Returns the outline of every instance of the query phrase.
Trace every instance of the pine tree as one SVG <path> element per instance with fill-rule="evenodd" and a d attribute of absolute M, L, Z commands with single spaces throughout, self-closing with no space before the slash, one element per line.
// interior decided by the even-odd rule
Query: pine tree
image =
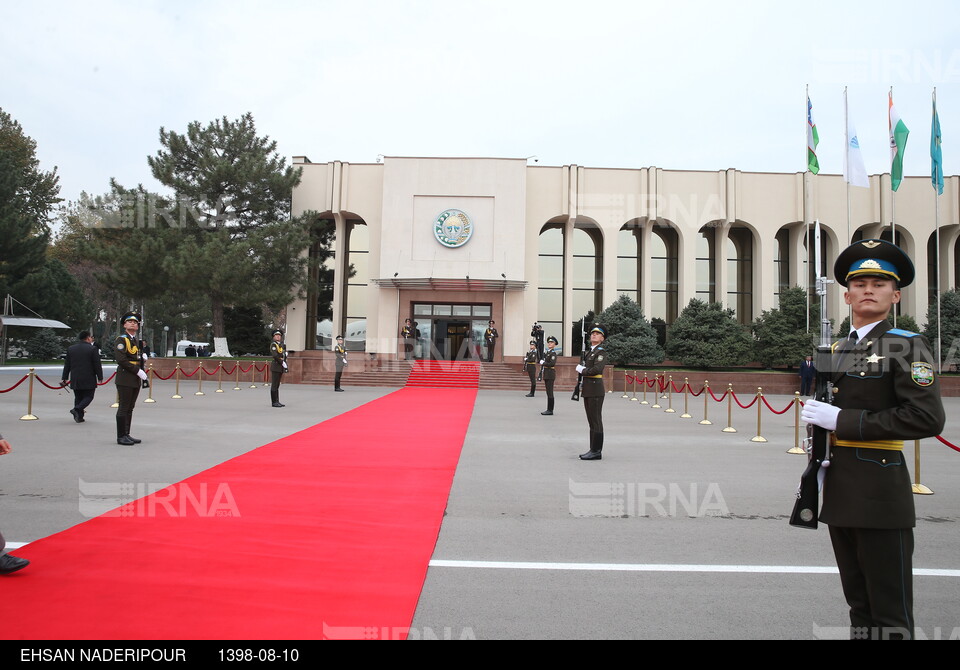
<path fill-rule="evenodd" d="M 664 352 L 657 342 L 656 333 L 649 322 L 644 317 L 642 309 L 639 304 L 626 295 L 622 295 L 603 311 L 598 318 L 599 323 L 607 329 L 608 335 L 602 346 L 607 353 L 608 359 L 613 365 L 653 365 L 661 363 L 664 357 Z"/>
<path fill-rule="evenodd" d="M 668 357 L 690 367 L 709 368 L 742 365 L 748 361 L 752 352 L 752 343 L 745 330 L 736 320 L 733 310 L 723 308 L 720 303 L 707 303 L 693 298 L 669 329 L 666 351 Z"/>
<path fill-rule="evenodd" d="M 809 318 L 810 330 L 807 330 L 807 293 L 800 286 L 784 290 L 780 295 L 780 308 L 765 311 L 753 322 L 752 329 L 755 340 L 755 357 L 766 367 L 785 365 L 795 365 L 814 352 L 819 338 L 819 304 L 811 305 Z"/>
<path fill-rule="evenodd" d="M 944 292 L 940 295 L 941 314 L 939 328 L 941 339 L 940 347 L 945 365 L 957 365 L 960 361 L 960 290 L 956 289 Z M 936 342 L 938 334 L 937 303 L 933 302 L 928 309 L 926 326 L 923 333 L 936 349 Z"/>

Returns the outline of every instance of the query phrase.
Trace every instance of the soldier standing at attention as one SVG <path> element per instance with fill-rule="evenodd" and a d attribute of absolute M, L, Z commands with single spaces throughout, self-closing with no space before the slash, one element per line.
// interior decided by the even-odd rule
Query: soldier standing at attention
<path fill-rule="evenodd" d="M 344 339 L 342 335 L 338 335 L 336 339 L 336 344 L 334 348 L 334 352 L 336 357 L 335 391 L 338 392 L 343 392 L 343 390 L 340 386 L 343 368 L 347 365 L 347 353 L 344 344 Z"/>
<path fill-rule="evenodd" d="M 113 354 L 118 366 L 115 379 L 118 396 L 118 408 L 116 416 L 117 430 L 117 444 L 129 446 L 142 442 L 130 435 L 133 410 L 143 382 L 147 382 L 147 376 L 142 367 L 143 357 L 139 350 L 137 336 L 141 319 L 140 313 L 132 312 L 123 316 L 123 327 L 125 332 L 116 338 L 113 350 Z"/>
<path fill-rule="evenodd" d="M 484 332 L 484 339 L 487 350 L 487 361 L 492 363 L 493 359 L 496 342 L 499 336 L 497 329 L 495 327 L 495 321 L 491 320 L 488 323 L 488 327 Z"/>
<path fill-rule="evenodd" d="M 912 260 L 898 247 L 882 240 L 863 240 L 848 247 L 839 255 L 833 271 L 838 282 L 847 288 L 843 298 L 852 311 L 850 337 L 834 346 L 830 374 L 833 384 L 833 404 L 808 399 L 801 414 L 804 421 L 833 432 L 823 472 L 823 502 L 819 519 L 828 525 L 845 597 L 850 607 L 851 639 L 910 639 L 914 636 L 912 565 L 916 519 L 910 475 L 903 452 L 904 441 L 936 436 L 942 431 L 945 420 L 934 356 L 924 336 L 894 328 L 886 318 L 901 298 L 900 289 L 912 283 L 915 274 Z"/>
<path fill-rule="evenodd" d="M 602 421 L 602 407 L 605 396 L 603 377 L 605 355 L 602 346 L 607 334 L 606 329 L 599 324 L 595 324 L 590 333 L 590 340 L 591 348 L 585 353 L 581 364 L 577 366 L 577 372 L 582 374 L 582 382 L 581 395 L 583 399 L 590 432 L 590 450 L 578 457 L 582 460 L 601 460 L 604 437 Z"/>
<path fill-rule="evenodd" d="M 413 355 L 414 349 L 414 329 L 410 318 L 406 318 L 400 332 L 400 336 L 403 342 L 404 354 L 404 360 L 410 360 Z"/>
<path fill-rule="evenodd" d="M 534 397 L 536 385 L 536 374 L 538 355 L 536 348 L 536 341 L 532 340 L 529 343 L 529 351 L 525 354 L 524 365 L 524 369 L 529 376 L 530 384 L 530 392 L 524 397 Z"/>
<path fill-rule="evenodd" d="M 547 347 L 541 365 L 541 374 L 544 382 L 547 399 L 547 409 L 540 414 L 547 416 L 553 416 L 554 400 L 553 390 L 556 377 L 556 371 L 555 367 L 557 359 L 556 346 L 558 342 L 554 336 L 547 337 Z"/>
<path fill-rule="evenodd" d="M 288 368 L 287 359 L 287 352 L 283 338 L 284 334 L 282 330 L 276 329 L 272 334 L 272 341 L 270 345 L 270 354 L 272 358 L 271 365 L 271 397 L 272 407 L 285 407 L 279 401 L 279 391 L 282 375 L 287 372 Z"/>

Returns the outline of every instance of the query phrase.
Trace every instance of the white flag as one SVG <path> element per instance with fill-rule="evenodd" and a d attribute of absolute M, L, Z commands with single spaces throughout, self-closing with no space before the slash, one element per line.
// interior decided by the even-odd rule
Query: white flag
<path fill-rule="evenodd" d="M 844 169 L 843 173 L 845 181 L 854 186 L 869 188 L 870 186 L 855 126 L 847 112 L 847 127 L 846 138 L 847 144 L 844 156 Z M 845 93 L 845 108 L 846 106 L 846 91 Z"/>

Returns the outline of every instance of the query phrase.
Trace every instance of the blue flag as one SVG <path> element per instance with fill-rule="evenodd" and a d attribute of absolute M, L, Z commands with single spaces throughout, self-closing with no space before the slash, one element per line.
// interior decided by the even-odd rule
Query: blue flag
<path fill-rule="evenodd" d="M 933 187 L 937 190 L 937 195 L 942 195 L 944 186 L 944 180 L 941 145 L 941 132 L 939 119 L 936 107 L 936 99 L 934 95 L 933 104 L 931 138 L 931 144 L 930 148 L 931 156 L 931 178 Z"/>

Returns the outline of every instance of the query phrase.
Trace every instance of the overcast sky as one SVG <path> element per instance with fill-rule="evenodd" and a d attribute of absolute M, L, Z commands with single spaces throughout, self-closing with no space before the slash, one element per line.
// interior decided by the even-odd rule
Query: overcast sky
<path fill-rule="evenodd" d="M 842 172 L 844 85 L 870 175 L 889 171 L 887 92 L 893 85 L 895 104 L 911 132 L 906 151 L 905 174 L 930 176 L 931 91 L 937 87 L 946 175 L 960 174 L 960 6 L 955 0 L 901 1 L 639 0 L 438 2 L 385 0 L 255 2 L 210 0 L 1 2 L 0 103 L 37 142 L 42 169 L 58 168 L 64 199 L 107 192 L 111 176 L 130 188 L 138 183 L 159 191 L 145 158 L 159 150 L 159 128 L 183 132 L 189 122 L 253 113 L 260 134 L 276 139 L 281 156 L 307 155 L 313 161 L 375 162 L 378 156 L 429 156 L 538 157 L 539 164 L 605 167 L 798 172 L 805 169 L 805 88 L 808 84 L 821 140 L 819 150 L 822 173 Z"/>

